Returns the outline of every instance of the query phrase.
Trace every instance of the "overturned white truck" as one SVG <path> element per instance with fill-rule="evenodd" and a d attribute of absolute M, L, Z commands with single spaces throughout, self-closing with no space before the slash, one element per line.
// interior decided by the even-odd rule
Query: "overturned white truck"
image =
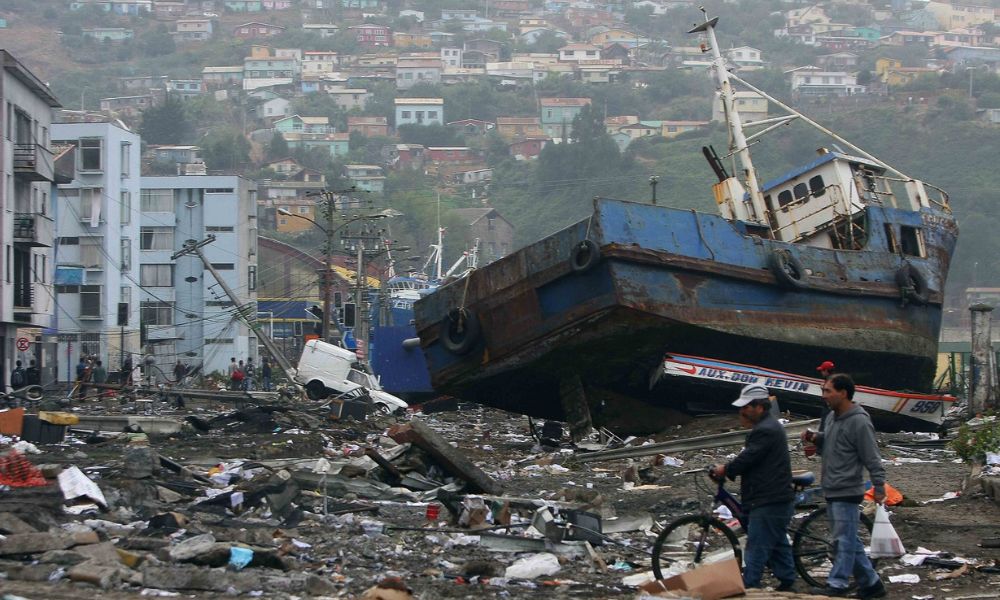
<path fill-rule="evenodd" d="M 295 381 L 304 387 L 307 395 L 310 399 L 317 400 L 356 391 L 362 388 L 366 391 L 377 411 L 388 414 L 404 410 L 409 406 L 406 402 L 382 390 L 378 378 L 358 368 L 358 359 L 355 353 L 340 347 L 318 340 L 308 340 L 304 347 L 295 374 Z"/>

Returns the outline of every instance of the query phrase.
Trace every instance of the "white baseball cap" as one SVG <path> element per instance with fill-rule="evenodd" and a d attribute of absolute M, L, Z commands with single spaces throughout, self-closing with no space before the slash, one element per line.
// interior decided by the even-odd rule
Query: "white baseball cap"
<path fill-rule="evenodd" d="M 739 398 L 731 404 L 736 407 L 742 407 L 759 400 L 768 400 L 770 394 L 765 386 L 758 384 L 751 384 L 743 386 Z"/>

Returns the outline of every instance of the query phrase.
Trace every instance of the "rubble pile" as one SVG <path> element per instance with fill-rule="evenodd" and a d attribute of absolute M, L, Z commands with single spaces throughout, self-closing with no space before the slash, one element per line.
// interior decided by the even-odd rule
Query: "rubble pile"
<path fill-rule="evenodd" d="M 81 597 L 98 589 L 103 597 L 182 594 L 207 598 L 217 594 L 275 597 L 443 598 L 472 596 L 527 598 L 543 593 L 593 598 L 635 597 L 651 577 L 650 547 L 661 526 L 682 514 L 702 509 L 711 499 L 679 471 L 715 463 L 739 448 L 728 445 L 664 454 L 664 440 L 737 429 L 733 418 L 713 418 L 648 439 L 594 438 L 583 444 L 571 445 L 554 423 L 535 430 L 521 417 L 462 404 L 460 411 L 411 417 L 371 416 L 364 420 L 331 420 L 326 412 L 309 406 L 264 405 L 219 413 L 195 412 L 170 436 L 148 435 L 132 423 L 124 433 L 95 435 L 72 428 L 62 443 L 34 445 L 0 437 L 0 587 L 25 598 Z M 972 589 L 998 583 L 988 549 L 974 557 L 970 548 L 947 547 L 924 526 L 919 511 L 972 511 L 976 494 L 967 493 L 941 502 L 895 508 L 894 523 L 918 557 L 883 566 L 886 576 L 919 575 L 919 583 L 895 583 L 917 592 L 933 584 Z M 944 449 L 907 447 L 904 440 L 884 440 L 889 471 L 954 465 Z M 616 448 L 632 457 L 584 461 L 583 456 Z M 947 492 L 938 480 L 914 497 L 933 500 Z M 979 537 L 1000 538 L 999 525 L 974 532 Z M 909 496 L 917 486 L 894 481 Z M 951 579 L 933 580 L 943 570 L 954 574 Z"/>

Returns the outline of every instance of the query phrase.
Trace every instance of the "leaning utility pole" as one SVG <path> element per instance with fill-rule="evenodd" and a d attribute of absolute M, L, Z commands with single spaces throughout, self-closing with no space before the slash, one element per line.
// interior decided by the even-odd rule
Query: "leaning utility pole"
<path fill-rule="evenodd" d="M 343 235 L 342 239 L 346 242 L 354 241 L 357 245 L 357 253 L 355 303 L 356 316 L 355 321 L 355 338 L 359 346 L 364 346 L 364 356 L 361 360 L 364 364 L 368 364 L 368 324 L 369 316 L 365 301 L 367 294 L 367 273 L 365 263 L 366 251 L 371 252 L 376 250 L 376 246 L 383 239 L 379 232 L 372 232 L 368 223 L 364 223 L 361 233 L 357 235 Z"/>
<path fill-rule="evenodd" d="M 295 383 L 294 374 L 295 370 L 273 342 L 261 329 L 257 321 L 256 307 L 255 303 L 240 304 L 237 296 L 203 254 L 201 248 L 213 242 L 217 238 L 210 234 L 205 240 L 198 242 L 191 240 L 186 241 L 182 249 L 172 254 L 171 260 L 190 254 L 194 254 L 198 256 L 206 269 L 210 272 L 236 307 L 236 314 L 251 330 L 263 345 L 290 382 Z"/>

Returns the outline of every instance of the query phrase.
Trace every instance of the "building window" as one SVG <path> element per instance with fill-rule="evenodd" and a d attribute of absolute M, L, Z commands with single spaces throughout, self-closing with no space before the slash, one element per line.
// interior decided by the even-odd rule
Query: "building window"
<path fill-rule="evenodd" d="M 409 111 L 403 110 L 405 111 L 401 111 L 401 118 L 404 119 L 410 119 L 411 117 L 411 111 Z"/>
<path fill-rule="evenodd" d="M 131 295 L 132 287 L 125 285 L 120 286 L 120 297 L 119 302 L 126 304 L 131 305 Z"/>
<path fill-rule="evenodd" d="M 80 156 L 79 159 L 79 169 L 82 171 L 102 171 L 102 138 L 80 138 L 79 143 Z"/>
<path fill-rule="evenodd" d="M 173 228 L 167 227 L 141 227 L 140 230 L 141 241 L 140 250 L 173 250 L 174 240 L 174 232 Z"/>
<path fill-rule="evenodd" d="M 309 214 L 309 207 L 307 206 L 300 206 L 297 211 L 301 214 Z"/>
<path fill-rule="evenodd" d="M 209 188 L 204 190 L 206 194 L 218 194 L 233 193 L 233 188 Z"/>
<path fill-rule="evenodd" d="M 120 208 L 120 224 L 130 224 L 131 220 L 131 193 L 128 191 L 121 191 Z"/>
<path fill-rule="evenodd" d="M 101 213 L 101 209 L 103 202 L 103 188 L 80 188 L 80 209 L 79 213 L 81 221 L 91 221 L 94 214 L 99 218 Z"/>
<path fill-rule="evenodd" d="M 120 156 L 121 164 L 120 169 L 122 178 L 127 178 L 131 176 L 130 167 L 130 157 L 131 143 L 127 142 L 122 142 L 120 148 Z"/>
<path fill-rule="evenodd" d="M 173 315 L 174 313 L 173 304 L 169 302 L 149 301 L 144 301 L 140 303 L 140 320 L 143 325 L 173 325 Z"/>
<path fill-rule="evenodd" d="M 437 111 L 428 111 L 427 114 L 427 118 L 430 119 L 436 119 L 437 117 Z"/>
<path fill-rule="evenodd" d="M 230 226 L 206 226 L 205 228 L 206 232 L 226 232 L 230 233 L 234 232 L 234 227 Z"/>
<path fill-rule="evenodd" d="M 82 355 L 100 354 L 101 334 L 99 333 L 81 333 L 79 338 L 80 344 L 80 351 Z"/>
<path fill-rule="evenodd" d="M 257 287 L 257 265 L 248 265 L 248 291 L 256 291 Z"/>
<path fill-rule="evenodd" d="M 102 286 L 98 285 L 84 285 L 80 287 L 80 313 L 81 317 L 101 317 L 101 292 Z"/>
<path fill-rule="evenodd" d="M 140 266 L 140 285 L 147 287 L 173 287 L 174 264 L 145 264 Z"/>
<path fill-rule="evenodd" d="M 85 268 L 92 269 L 100 269 L 104 262 L 102 253 L 103 237 L 85 237 L 80 240 L 80 262 Z"/>
<path fill-rule="evenodd" d="M 168 189 L 143 189 L 141 192 L 141 210 L 144 212 L 173 212 L 174 206 L 174 190 Z"/>
<path fill-rule="evenodd" d="M 121 250 L 121 258 L 120 263 L 122 272 L 127 272 L 131 270 L 131 240 L 128 238 L 122 238 L 120 246 Z"/>
<path fill-rule="evenodd" d="M 234 270 L 235 268 L 234 263 L 212 263 L 212 267 L 213 267 L 217 270 Z"/>

